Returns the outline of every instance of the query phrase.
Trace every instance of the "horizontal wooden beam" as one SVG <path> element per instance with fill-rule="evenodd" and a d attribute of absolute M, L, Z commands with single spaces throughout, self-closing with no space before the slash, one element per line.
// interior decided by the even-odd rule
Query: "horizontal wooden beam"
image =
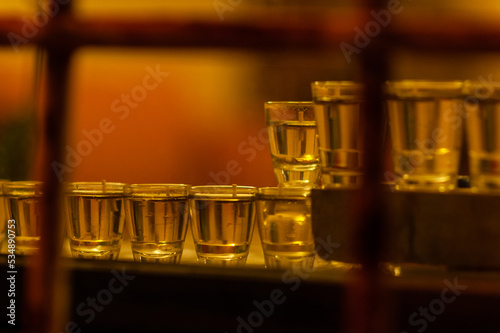
<path fill-rule="evenodd" d="M 0 20 L 0 45 L 19 44 L 51 44 L 74 48 L 82 46 L 153 47 L 232 47 L 257 49 L 304 48 L 338 48 L 343 42 L 360 49 L 364 48 L 366 39 L 358 37 L 364 33 L 369 42 L 373 38 L 384 38 L 388 47 L 397 46 L 441 52 L 452 51 L 476 51 L 491 50 L 500 51 L 500 24 L 490 23 L 480 23 L 475 20 L 456 17 L 440 17 L 436 15 L 428 15 L 420 16 L 416 14 L 393 17 L 388 24 L 378 21 L 374 17 L 355 14 L 351 16 L 328 14 L 317 17 L 307 15 L 288 18 L 282 16 L 263 13 L 254 20 L 244 20 L 229 22 L 195 20 L 155 19 L 122 20 L 114 18 L 105 19 L 79 20 L 70 15 L 59 14 L 54 20 L 44 26 L 37 27 L 26 20 L 12 18 Z M 367 26 L 369 22 L 385 30 L 383 36 L 369 31 Z"/>

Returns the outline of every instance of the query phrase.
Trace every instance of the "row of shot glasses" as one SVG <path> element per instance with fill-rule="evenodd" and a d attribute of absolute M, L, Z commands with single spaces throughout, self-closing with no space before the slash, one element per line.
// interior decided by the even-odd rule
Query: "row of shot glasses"
<path fill-rule="evenodd" d="M 310 213 L 311 209 L 310 191 L 304 188 L 262 187 L 227 185 L 190 186 L 183 184 L 129 184 L 104 182 L 78 182 L 65 184 L 63 190 L 63 206 L 65 211 L 66 231 L 73 257 L 92 260 L 118 260 L 126 224 L 128 228 L 134 260 L 138 262 L 177 264 L 181 262 L 187 230 L 190 224 L 198 261 L 202 264 L 235 267 L 245 266 L 249 252 L 256 220 L 258 225 L 266 266 L 270 268 L 287 268 L 306 265 L 312 267 L 315 255 Z M 38 251 L 41 232 L 40 207 L 42 203 L 43 189 L 42 182 L 16 181 L 3 183 L 3 201 L 5 216 L 4 220 L 14 220 L 16 227 L 15 248 L 17 254 L 31 255 Z"/>

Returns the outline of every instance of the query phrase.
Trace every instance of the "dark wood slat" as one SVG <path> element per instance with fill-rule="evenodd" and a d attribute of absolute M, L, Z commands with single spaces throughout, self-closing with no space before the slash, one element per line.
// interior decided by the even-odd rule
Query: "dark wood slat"
<path fill-rule="evenodd" d="M 500 195 L 472 193 L 469 189 L 458 190 L 450 193 L 414 192 L 392 192 L 388 189 L 382 194 L 387 202 L 387 217 L 384 228 L 387 233 L 380 261 L 401 264 L 411 264 L 445 266 L 457 269 L 478 270 L 495 270 L 500 272 L 500 225 L 497 220 L 500 215 Z M 354 262 L 358 259 L 353 254 L 350 244 L 354 242 L 350 237 L 352 226 L 352 213 L 356 208 L 355 201 L 358 194 L 356 190 L 313 190 L 312 199 L 312 219 L 315 236 L 325 239 L 330 236 L 331 241 L 343 245 L 329 255 L 329 259 L 347 262 Z"/>
<path fill-rule="evenodd" d="M 273 18 L 257 20 L 252 22 L 224 23 L 209 21 L 179 21 L 175 20 L 129 21 L 110 19 L 97 19 L 89 21 L 78 21 L 68 16 L 59 18 L 48 27 L 40 28 L 39 33 L 28 39 L 30 43 L 53 44 L 69 47 L 77 47 L 85 45 L 103 46 L 182 47 L 234 47 L 257 48 L 302 47 L 316 47 L 337 46 L 340 40 L 349 40 L 352 34 L 352 26 L 351 21 L 344 18 L 333 20 L 320 20 L 302 19 L 286 20 Z M 11 32 L 23 37 L 23 22 L 12 20 L 0 21 L 0 44 L 8 45 L 11 41 L 6 37 Z"/>
<path fill-rule="evenodd" d="M 250 48 L 313 47 L 317 48 L 330 47 L 338 48 L 342 41 L 354 46 L 355 26 L 364 29 L 363 15 L 356 15 L 350 17 L 340 16 L 333 13 L 316 18 L 311 17 L 288 19 L 263 12 L 250 22 L 242 21 L 229 23 L 197 20 L 187 21 L 171 19 L 141 20 L 97 19 L 82 21 L 76 20 L 70 15 L 64 17 L 62 13 L 57 16 L 58 20 L 48 28 L 42 26 L 39 32 L 33 36 L 26 38 L 30 43 L 53 44 L 75 47 L 86 45 L 105 46 L 178 47 L 239 47 Z M 500 24 L 479 22 L 456 17 L 438 17 L 431 15 L 422 16 L 405 14 L 404 19 L 394 18 L 390 25 L 382 29 L 385 33 L 384 38 L 390 45 L 442 52 L 447 51 L 461 51 L 500 50 Z M 19 19 L 7 19 L 0 20 L 0 45 L 10 45 L 9 32 L 23 37 L 23 27 L 25 23 Z M 370 20 L 371 16 L 364 19 Z"/>
<path fill-rule="evenodd" d="M 284 271 L 274 271 L 251 268 L 239 269 L 178 265 L 162 265 L 127 262 L 103 262 L 76 260 L 62 260 L 62 266 L 71 273 L 67 291 L 71 300 L 65 309 L 68 316 L 62 325 L 73 321 L 82 332 L 139 332 L 143 333 L 170 332 L 237 332 L 240 316 L 247 324 L 250 313 L 256 325 L 250 328 L 255 332 L 341 332 L 340 324 L 346 289 L 352 281 L 349 273 L 333 270 L 308 273 L 301 272 L 306 279 L 294 276 L 295 280 L 283 279 Z M 382 275 L 381 284 L 386 290 L 393 317 L 393 326 L 390 332 L 415 332 L 422 327 L 409 322 L 409 316 L 423 308 L 429 308 L 432 301 L 435 307 L 447 285 L 445 281 L 467 287 L 437 315 L 428 311 L 436 320 L 427 322 L 429 332 L 498 332 L 500 328 L 497 315 L 500 304 L 500 282 L 498 274 L 482 273 L 442 272 L 399 277 Z M 259 320 L 259 312 L 254 302 L 261 304 L 270 299 L 270 293 L 274 290 L 282 291 L 285 298 L 281 304 L 275 304 L 273 312 Z M 112 294 L 112 299 L 97 312 L 88 301 L 92 298 L 108 301 L 105 294 Z M 13 326 L 2 320 L 0 327 L 1 332 L 20 332 L 23 325 Z M 18 283 L 22 282 L 28 273 L 19 260 Z M 20 317 L 26 316 L 24 304 L 20 299 L 16 309 Z M 61 326 L 51 332 L 78 332 L 76 328 L 72 330 Z M 0 269 L 6 271 L 6 256 L 0 256 Z M 7 290 L 7 281 L 3 278 L 0 282 L 1 290 Z M 116 275 L 128 277 L 124 283 L 117 280 Z M 447 299 L 453 296 L 452 291 L 445 291 Z M 115 292 L 110 292 L 110 280 Z M 419 314 L 415 320 L 424 318 Z M 248 332 L 244 327 L 239 332 Z M 91 321 L 91 311 L 95 316 Z"/>

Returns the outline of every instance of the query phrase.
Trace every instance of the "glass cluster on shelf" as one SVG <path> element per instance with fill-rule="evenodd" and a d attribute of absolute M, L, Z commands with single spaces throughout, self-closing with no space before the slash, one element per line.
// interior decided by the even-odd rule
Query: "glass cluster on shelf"
<path fill-rule="evenodd" d="M 312 101 L 268 101 L 264 106 L 272 162 L 278 186 L 257 188 L 252 186 L 222 185 L 193 186 L 182 184 L 129 184 L 110 182 L 77 182 L 64 184 L 62 189 L 68 239 L 73 257 L 96 260 L 117 260 L 121 248 L 126 224 L 129 232 L 133 257 L 136 262 L 177 264 L 181 262 L 187 231 L 190 226 L 198 260 L 201 264 L 240 267 L 246 265 L 255 223 L 258 227 L 266 267 L 274 268 L 313 267 L 315 258 L 315 248 L 311 219 L 311 189 L 358 188 L 363 182 L 364 156 L 366 141 L 360 124 L 364 105 L 362 84 L 348 81 L 312 82 Z M 404 80 L 387 82 L 383 88 L 391 143 L 394 178 L 392 184 L 396 190 L 446 192 L 455 190 L 460 183 L 468 183 L 468 176 L 459 175 L 459 164 L 464 132 L 468 145 L 471 192 L 499 192 L 500 185 L 500 85 L 482 82 L 458 81 L 427 81 Z M 38 251 L 41 232 L 41 207 L 44 187 L 40 181 L 3 181 L 0 187 L 1 240 L 5 240 L 6 220 L 16 220 L 15 238 L 8 242 L 15 243 L 17 253 L 29 255 Z"/>

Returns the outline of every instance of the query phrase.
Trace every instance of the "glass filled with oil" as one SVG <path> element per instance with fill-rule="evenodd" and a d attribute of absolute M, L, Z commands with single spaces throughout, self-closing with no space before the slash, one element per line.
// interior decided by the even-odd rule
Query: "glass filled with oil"
<path fill-rule="evenodd" d="M 284 269 L 303 268 L 312 269 L 314 263 L 315 253 L 315 244 L 312 230 L 311 213 L 311 204 L 310 189 L 299 187 L 265 187 L 259 189 L 256 197 L 257 203 L 257 220 L 266 266 L 271 269 Z"/>
<path fill-rule="evenodd" d="M 459 168 L 460 151 L 462 142 L 462 120 L 459 115 L 463 104 L 463 83 L 459 81 L 424 81 L 404 80 L 387 82 L 386 91 L 386 100 L 392 145 L 392 155 L 394 167 L 395 185 L 396 190 L 424 190 L 444 192 L 455 189 L 457 181 Z"/>
<path fill-rule="evenodd" d="M 218 186 L 205 185 L 207 186 L 195 186 L 190 189 L 189 200 L 192 233 L 199 264 L 205 264 L 232 267 L 243 267 L 246 263 L 253 234 L 255 220 L 255 200 L 256 188 L 251 186 L 222 185 Z"/>
<path fill-rule="evenodd" d="M 188 194 L 189 185 L 179 184 L 132 184 L 125 187 L 124 191 L 127 223 L 130 236 L 134 261 L 173 264 L 178 264 L 181 260 L 189 217 Z"/>
<path fill-rule="evenodd" d="M 314 187 L 318 184 L 320 172 L 317 139 L 317 134 L 316 123 L 314 115 L 314 107 L 312 102 L 302 101 L 285 101 L 281 102 L 275 101 L 270 101 L 265 103 L 266 122 L 268 131 L 270 149 L 274 170 L 278 183 L 287 186 L 301 186 Z"/>
<path fill-rule="evenodd" d="M 3 184 L 9 182 L 9 181 L 4 179 L 0 179 L 0 251 L 2 251 L 3 242 L 6 238 L 6 236 L 7 230 L 6 232 L 8 222 L 6 209 L 5 205 L 5 201 L 3 193 Z"/>
<path fill-rule="evenodd" d="M 123 192 L 125 184 L 121 183 L 106 182 L 79 182 L 69 183 L 65 185 L 65 200 L 67 211 L 67 231 L 70 243 L 70 246 L 73 257 L 78 258 L 94 260 L 117 260 L 120 252 L 122 241 L 125 221 L 124 198 Z"/>
<path fill-rule="evenodd" d="M 470 174 L 471 178 L 471 186 L 474 191 L 487 192 L 500 192 L 500 84 L 484 80 L 475 82 L 466 81 L 464 84 L 464 106 L 466 122 Z"/>
<path fill-rule="evenodd" d="M 321 165 L 321 182 L 323 187 L 359 187 L 363 181 L 364 151 L 360 128 L 360 115 L 362 103 L 362 86 L 356 82 L 348 81 L 316 81 L 311 84 L 312 93 L 318 132 L 319 150 L 319 157 Z"/>
<path fill-rule="evenodd" d="M 8 250 L 14 250 L 16 254 L 25 255 L 31 255 L 37 252 L 40 246 L 41 228 L 41 223 L 42 187 L 43 183 L 36 181 L 15 181 L 3 183 L 3 189 L 5 202 L 5 220 L 10 220 L 8 224 L 8 237 L 10 246 Z M 15 234 L 14 238 L 11 233 Z"/>

